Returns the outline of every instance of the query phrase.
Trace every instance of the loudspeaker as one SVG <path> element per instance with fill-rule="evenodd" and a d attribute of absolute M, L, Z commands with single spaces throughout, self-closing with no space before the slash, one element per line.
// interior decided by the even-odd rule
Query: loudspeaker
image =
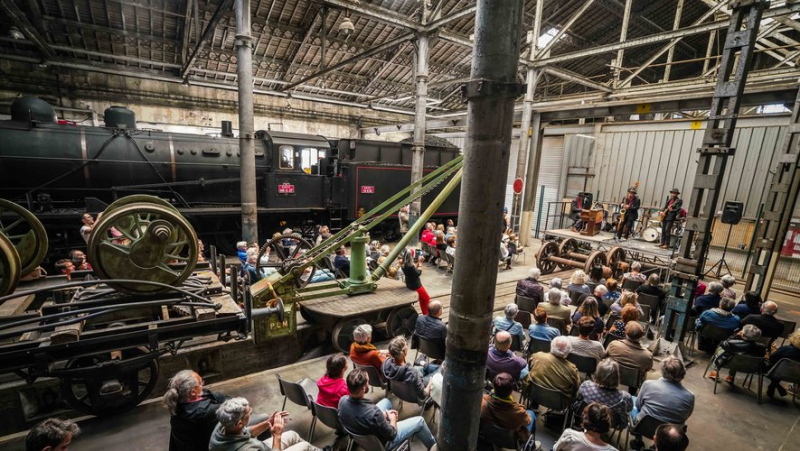
<path fill-rule="evenodd" d="M 722 212 L 721 222 L 725 224 L 730 224 L 734 225 L 739 223 L 742 217 L 744 205 L 742 202 L 732 201 L 726 201 L 724 206 Z"/>

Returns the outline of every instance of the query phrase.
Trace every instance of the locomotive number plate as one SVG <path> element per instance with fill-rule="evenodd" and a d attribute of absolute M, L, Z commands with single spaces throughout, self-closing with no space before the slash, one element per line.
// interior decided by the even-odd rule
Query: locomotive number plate
<path fill-rule="evenodd" d="M 287 183 L 282 183 L 284 184 L 278 185 L 278 193 L 281 194 L 294 194 L 295 192 L 295 186 L 291 184 Z"/>
<path fill-rule="evenodd" d="M 375 187 L 373 186 L 361 186 L 361 194 L 374 194 L 375 192 Z"/>

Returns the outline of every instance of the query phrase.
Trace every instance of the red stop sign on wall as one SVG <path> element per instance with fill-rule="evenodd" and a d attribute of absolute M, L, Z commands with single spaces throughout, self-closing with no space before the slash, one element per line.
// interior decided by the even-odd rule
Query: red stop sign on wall
<path fill-rule="evenodd" d="M 520 178 L 518 178 L 514 180 L 513 185 L 513 190 L 515 194 L 521 194 L 523 187 L 523 180 Z"/>

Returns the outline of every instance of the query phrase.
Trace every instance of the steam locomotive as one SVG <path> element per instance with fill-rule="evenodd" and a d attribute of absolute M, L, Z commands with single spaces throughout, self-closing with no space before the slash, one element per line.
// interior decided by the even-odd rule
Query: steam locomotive
<path fill-rule="evenodd" d="M 63 256 L 67 249 L 85 246 L 78 232 L 83 212 L 97 213 L 118 198 L 132 194 L 152 194 L 168 200 L 190 221 L 201 239 L 229 254 L 240 237 L 239 141 L 233 135 L 229 121 L 224 123 L 219 137 L 176 133 L 137 128 L 134 112 L 124 107 L 112 106 L 104 112 L 104 127 L 77 126 L 59 123 L 52 107 L 39 98 L 22 97 L 11 105 L 11 119 L 0 123 L 0 197 L 14 201 L 34 212 L 48 230 L 51 254 Z M 270 131 L 257 131 L 255 149 L 258 198 L 259 236 L 264 238 L 288 226 L 310 238 L 316 224 L 329 224 L 334 231 L 387 199 L 410 183 L 411 144 L 347 139 L 327 139 L 322 136 Z M 425 146 L 425 173 L 453 159 L 461 152 L 457 147 Z M 459 192 L 455 192 L 443 204 L 437 216 L 442 219 L 457 216 Z M 397 219 L 385 221 L 382 228 L 385 235 L 397 235 Z M 424 195 L 423 207 L 437 195 L 438 189 Z"/>

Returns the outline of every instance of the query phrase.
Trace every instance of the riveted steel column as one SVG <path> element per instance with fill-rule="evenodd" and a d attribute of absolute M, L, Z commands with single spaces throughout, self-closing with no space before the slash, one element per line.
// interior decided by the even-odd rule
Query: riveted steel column
<path fill-rule="evenodd" d="M 254 142 L 254 123 L 252 57 L 251 15 L 250 0 L 236 0 L 235 4 L 236 26 L 236 41 L 238 81 L 240 166 L 242 222 L 242 239 L 249 243 L 258 242 L 257 213 L 257 193 Z"/>
<path fill-rule="evenodd" d="M 420 33 L 417 38 L 416 45 L 417 54 L 416 59 L 416 103 L 411 166 L 411 184 L 421 179 L 423 175 L 425 144 L 426 119 L 428 92 L 428 74 L 429 40 L 428 35 Z M 410 225 L 414 224 L 420 216 L 421 208 L 421 199 L 413 202 L 410 207 L 409 216 Z"/>
<path fill-rule="evenodd" d="M 532 122 L 530 126 L 531 133 L 527 172 L 524 188 L 524 192 L 520 230 L 520 243 L 524 246 L 530 245 L 530 234 L 533 227 L 533 221 L 536 208 L 536 192 L 538 184 L 538 176 L 541 162 L 542 146 L 541 114 L 537 113 L 532 115 Z"/>
<path fill-rule="evenodd" d="M 475 24 L 475 41 L 470 81 L 465 89 L 468 99 L 467 128 L 459 213 L 459 254 L 471 257 L 456 259 L 452 287 L 451 307 L 447 341 L 447 366 L 443 386 L 442 423 L 439 429 L 438 448 L 445 451 L 475 450 L 477 443 L 480 409 L 497 276 L 501 234 L 499 224 L 504 200 L 509 161 L 515 97 L 519 87 L 515 81 L 519 56 L 523 0 L 478 0 Z"/>

